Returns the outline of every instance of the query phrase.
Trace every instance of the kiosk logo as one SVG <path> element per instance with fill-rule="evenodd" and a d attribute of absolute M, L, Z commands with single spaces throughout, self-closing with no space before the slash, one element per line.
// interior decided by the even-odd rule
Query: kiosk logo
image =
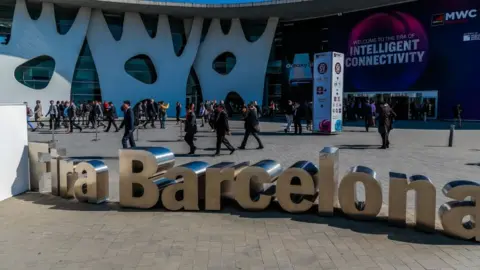
<path fill-rule="evenodd" d="M 469 21 L 471 19 L 473 19 L 477 17 L 477 9 L 471 9 L 469 10 L 457 11 L 445 13 L 440 13 L 432 15 L 432 20 L 431 25 L 434 26 L 439 26 L 447 24 L 460 23 L 465 23 Z"/>

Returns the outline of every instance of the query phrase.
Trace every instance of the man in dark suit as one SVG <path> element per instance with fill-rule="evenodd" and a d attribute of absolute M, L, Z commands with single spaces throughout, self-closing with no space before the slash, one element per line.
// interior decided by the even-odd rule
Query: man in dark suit
<path fill-rule="evenodd" d="M 229 151 L 230 149 L 230 154 L 234 154 L 235 148 L 233 147 L 225 136 L 230 133 L 228 119 L 228 115 L 226 111 L 225 112 L 225 108 L 224 104 L 220 104 L 217 108 L 217 115 L 216 117 L 214 126 L 216 131 L 216 151 L 214 155 L 216 156 L 220 154 L 220 148 L 222 143 L 226 146 Z"/>
<path fill-rule="evenodd" d="M 389 134 L 392 129 L 392 125 L 393 119 L 396 115 L 394 111 L 391 108 L 388 103 L 382 102 L 380 106 L 379 117 L 378 122 L 379 120 L 378 131 L 382 138 L 382 145 L 379 149 L 385 149 L 389 148 L 390 144 L 389 138 Z"/>
<path fill-rule="evenodd" d="M 106 127 L 105 132 L 109 132 L 111 125 L 113 124 L 114 129 L 115 127 L 115 132 L 116 132 L 120 131 L 115 122 L 115 120 L 117 117 L 116 109 L 112 102 L 109 102 L 105 112 L 105 115 L 108 122 L 107 129 Z"/>
<path fill-rule="evenodd" d="M 53 100 L 51 100 L 50 103 L 49 109 L 46 115 L 46 116 L 50 116 L 49 122 L 50 126 L 50 130 L 52 130 L 52 128 L 57 129 L 58 125 L 58 108 L 55 104 Z"/>
<path fill-rule="evenodd" d="M 95 114 L 97 125 L 98 128 L 100 125 L 105 128 L 106 128 L 106 126 L 103 122 L 104 115 L 103 113 L 103 109 L 101 101 L 97 101 L 94 110 L 95 110 Z"/>
<path fill-rule="evenodd" d="M 149 99 L 148 101 L 147 99 L 146 110 L 146 117 L 147 119 L 144 124 L 144 128 L 146 128 L 147 124 L 150 123 L 152 128 L 155 128 L 154 122 L 156 117 L 155 106 L 154 108 L 154 103 L 153 99 Z"/>
<path fill-rule="evenodd" d="M 302 134 L 302 126 L 301 122 L 303 117 L 304 117 L 305 112 L 305 108 L 297 102 L 295 103 L 293 119 L 294 123 L 294 133 L 297 134 Z"/>
<path fill-rule="evenodd" d="M 245 129 L 245 133 L 241 146 L 238 148 L 244 150 L 249 137 L 251 134 L 257 140 L 258 144 L 259 145 L 257 149 L 263 149 L 264 147 L 257 133 L 259 132 L 259 123 L 257 113 L 257 111 L 254 105 L 255 104 L 250 104 L 246 112 L 245 113 L 245 117 L 244 119 L 245 123 L 244 125 Z"/>
<path fill-rule="evenodd" d="M 67 109 L 67 115 L 69 122 L 69 132 L 67 133 L 72 133 L 74 128 L 79 129 L 81 133 L 82 132 L 82 128 L 75 122 L 77 108 L 73 101 L 70 104 L 67 100 L 64 104 Z"/>
<path fill-rule="evenodd" d="M 121 126 L 124 126 L 125 128 L 124 134 L 122 138 L 122 145 L 124 149 L 128 148 L 127 141 L 129 142 L 131 148 L 132 147 L 136 147 L 136 146 L 133 135 L 135 125 L 134 124 L 134 114 L 132 108 L 129 106 L 131 105 L 130 101 L 127 100 L 123 102 L 122 110 L 124 113 L 124 119 Z"/>

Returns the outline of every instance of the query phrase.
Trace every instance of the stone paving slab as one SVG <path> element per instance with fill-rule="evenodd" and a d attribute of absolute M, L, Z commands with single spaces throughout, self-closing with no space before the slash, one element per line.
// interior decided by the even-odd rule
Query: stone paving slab
<path fill-rule="evenodd" d="M 480 249 L 476 243 L 449 238 L 438 233 L 426 234 L 410 229 L 390 227 L 384 222 L 365 222 L 353 221 L 340 216 L 320 217 L 313 213 L 294 215 L 283 212 L 274 206 L 266 212 L 246 212 L 231 204 L 220 212 L 169 212 L 161 209 L 145 210 L 122 209 L 115 203 L 100 205 L 81 204 L 74 201 L 37 193 L 28 193 L 0 203 L 0 269 L 228 269 L 480 269 Z M 186 156 L 187 148 L 184 142 L 178 142 L 179 128 L 170 122 L 167 130 L 140 130 L 138 146 L 164 146 L 176 153 L 177 165 L 200 159 L 213 164 L 220 161 L 256 161 L 271 157 L 286 167 L 298 160 L 316 161 L 323 146 L 336 146 L 340 148 L 340 169 L 342 173 L 353 165 L 366 165 L 376 170 L 384 192 L 384 202 L 388 201 L 388 171 L 393 170 L 410 174 L 424 174 L 429 176 L 437 187 L 437 206 L 448 200 L 439 191 L 446 182 L 457 179 L 477 180 L 480 149 L 476 131 L 457 131 L 455 148 L 445 148 L 449 132 L 444 131 L 394 130 L 392 134 L 393 147 L 386 151 L 378 150 L 379 136 L 375 131 L 366 133 L 356 128 L 349 128 L 342 134 L 335 136 L 306 135 L 292 136 L 279 132 L 280 124 L 262 123 L 263 139 L 266 146 L 265 150 L 246 150 L 213 158 L 214 136 L 210 131 L 201 128 L 196 143 L 201 149 L 195 157 Z M 118 150 L 121 133 L 99 134 L 100 141 L 92 142 L 95 133 L 57 134 L 58 145 L 67 147 L 69 156 L 102 158 L 110 168 L 110 201 L 115 202 L 118 198 Z M 242 134 L 242 123 L 232 122 L 232 144 L 239 145 Z M 45 141 L 51 139 L 47 131 L 30 134 L 30 140 Z M 246 148 L 256 148 L 251 141 Z"/>
<path fill-rule="evenodd" d="M 312 213 L 293 215 L 282 212 L 274 206 L 266 212 L 246 212 L 230 205 L 220 212 L 168 212 L 157 209 L 148 211 L 121 209 L 117 204 L 99 205 L 82 204 L 52 196 L 35 193 L 28 193 L 0 203 L 0 269 L 213 269 L 480 269 L 480 249 L 476 243 L 452 239 L 439 234 L 427 234 L 408 229 L 389 227 L 383 222 L 362 222 L 349 220 L 343 217 L 320 217 Z"/>

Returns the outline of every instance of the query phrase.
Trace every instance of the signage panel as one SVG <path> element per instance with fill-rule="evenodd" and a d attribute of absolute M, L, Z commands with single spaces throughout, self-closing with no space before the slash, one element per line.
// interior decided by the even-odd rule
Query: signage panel
<path fill-rule="evenodd" d="M 340 132 L 342 130 L 343 92 L 343 81 L 344 59 L 344 55 L 336 52 L 328 52 L 324 53 L 316 53 L 314 59 L 314 71 L 313 94 L 313 132 L 330 133 Z"/>

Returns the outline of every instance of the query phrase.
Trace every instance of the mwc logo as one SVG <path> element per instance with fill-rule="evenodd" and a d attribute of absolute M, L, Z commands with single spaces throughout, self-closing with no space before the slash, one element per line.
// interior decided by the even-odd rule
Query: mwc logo
<path fill-rule="evenodd" d="M 431 24 L 433 26 L 438 26 L 446 24 L 459 23 L 463 23 L 468 22 L 469 19 L 473 19 L 477 17 L 477 9 L 471 9 L 469 10 L 457 11 L 445 13 L 440 13 L 432 15 L 432 19 Z"/>

